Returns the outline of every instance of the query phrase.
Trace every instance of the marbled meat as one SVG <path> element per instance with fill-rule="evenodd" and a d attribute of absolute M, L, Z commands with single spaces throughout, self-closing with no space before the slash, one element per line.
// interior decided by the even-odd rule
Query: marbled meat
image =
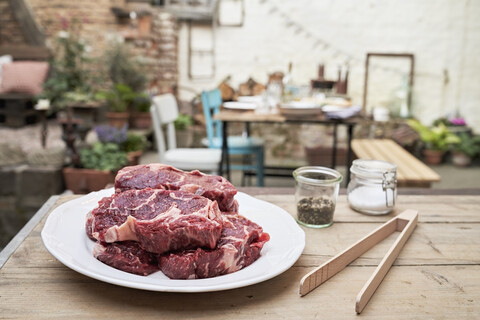
<path fill-rule="evenodd" d="M 211 250 L 200 248 L 193 250 L 186 250 L 178 252 L 171 252 L 160 256 L 159 261 L 161 271 L 167 276 L 172 279 L 185 279 L 208 278 L 230 273 L 235 272 L 251 264 L 259 258 L 262 249 L 264 245 L 270 238 L 269 233 L 264 233 L 262 228 L 255 223 L 236 213 L 223 213 L 224 221 L 224 225 L 221 237 L 215 249 Z"/>
<path fill-rule="evenodd" d="M 158 271 L 159 269 L 157 258 L 157 254 L 156 254 L 143 250 L 137 242 L 131 241 L 125 241 L 121 242 L 109 243 L 98 242 L 94 245 L 93 254 L 95 258 L 106 264 L 119 270 L 139 275 L 145 276 Z"/>
<path fill-rule="evenodd" d="M 86 229 L 87 234 L 91 239 L 108 243 L 131 240 L 137 242 L 144 250 L 154 253 L 163 253 L 168 251 L 202 247 L 211 249 L 215 248 L 222 231 L 222 216 L 217 203 L 204 197 L 183 191 L 175 191 L 155 189 L 143 189 L 141 190 L 128 190 L 100 200 L 98 207 L 87 214 Z"/>
<path fill-rule="evenodd" d="M 234 197 L 237 191 L 233 185 L 226 179 L 220 176 L 210 175 L 204 174 L 198 171 L 185 172 L 177 169 L 171 166 L 160 164 L 149 164 L 147 165 L 141 165 L 126 167 L 120 170 L 116 176 L 115 181 L 115 188 L 116 192 L 120 192 L 131 189 L 142 189 L 147 188 L 173 190 L 180 190 L 203 196 L 213 201 L 217 201 L 219 207 L 222 212 L 238 212 L 238 204 Z"/>

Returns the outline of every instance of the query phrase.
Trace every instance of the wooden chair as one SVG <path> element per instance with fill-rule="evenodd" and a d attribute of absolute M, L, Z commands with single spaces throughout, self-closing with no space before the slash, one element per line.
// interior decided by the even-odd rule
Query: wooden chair
<path fill-rule="evenodd" d="M 221 150 L 217 149 L 203 148 L 177 148 L 174 122 L 179 117 L 178 106 L 175 97 L 171 94 L 165 94 L 154 97 L 150 110 L 154 128 L 156 142 L 161 163 L 170 165 L 182 170 L 192 170 L 207 171 L 213 173 L 217 173 L 220 168 L 221 154 Z M 167 136 L 167 145 L 165 139 L 163 131 L 163 126 L 166 126 Z"/>
<path fill-rule="evenodd" d="M 228 136 L 228 147 L 229 155 L 235 155 L 254 156 L 255 158 L 254 163 L 239 164 L 230 165 L 230 169 L 246 171 L 249 170 L 255 171 L 257 179 L 257 186 L 264 186 L 264 143 L 263 139 L 256 137 L 234 136 Z M 219 120 L 214 120 L 212 116 L 219 112 L 222 101 L 221 94 L 219 89 L 214 89 L 216 90 L 202 92 L 202 102 L 205 119 L 207 134 L 207 138 L 204 142 L 209 148 L 218 149 L 222 149 L 222 122 Z"/>

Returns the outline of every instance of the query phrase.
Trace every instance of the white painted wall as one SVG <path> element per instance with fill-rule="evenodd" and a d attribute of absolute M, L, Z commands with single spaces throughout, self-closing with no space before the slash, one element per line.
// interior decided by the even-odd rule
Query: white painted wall
<path fill-rule="evenodd" d="M 213 88 L 228 75 L 232 76 L 231 84 L 235 88 L 250 77 L 262 82 L 266 82 L 268 73 L 276 71 L 286 71 L 289 61 L 293 62 L 295 83 L 306 84 L 317 75 L 317 65 L 322 62 L 326 65 L 326 76 L 336 80 L 338 66 L 349 60 L 350 68 L 349 94 L 357 104 L 361 104 L 363 95 L 366 52 L 378 52 L 413 53 L 415 57 L 415 79 L 411 112 L 427 125 L 435 119 L 457 110 L 467 119 L 467 123 L 480 133 L 480 33 L 480 1 L 474 0 L 309 0 L 245 0 L 245 19 L 243 27 L 218 27 L 216 34 L 216 61 L 217 71 L 213 80 L 193 81 L 188 79 L 187 68 L 187 31 L 185 25 L 180 27 L 179 50 L 180 86 L 193 88 L 198 91 Z M 401 73 L 406 70 L 405 63 L 397 62 L 390 64 L 383 58 L 374 61 L 376 69 L 372 70 L 372 79 L 369 83 L 369 102 L 367 108 L 378 105 L 388 106 L 393 95 L 393 90 L 400 85 Z M 208 32 L 198 33 L 195 41 L 200 44 L 207 42 Z M 383 70 L 379 67 L 390 67 L 398 71 Z M 207 66 L 200 62 L 196 67 Z"/>

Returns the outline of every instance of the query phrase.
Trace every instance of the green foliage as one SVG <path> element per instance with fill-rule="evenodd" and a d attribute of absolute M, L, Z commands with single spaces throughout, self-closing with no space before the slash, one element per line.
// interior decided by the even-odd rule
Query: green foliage
<path fill-rule="evenodd" d="M 93 78 L 89 70 L 88 66 L 91 61 L 86 57 L 87 47 L 84 41 L 80 37 L 80 32 L 81 24 L 75 18 L 71 23 L 67 24 L 66 30 L 60 32 L 54 39 L 54 56 L 50 62 L 50 74 L 43 86 L 45 91 L 37 98 L 50 99 L 53 109 L 62 109 L 70 102 L 86 102 L 92 100 L 92 86 Z"/>
<path fill-rule="evenodd" d="M 145 136 L 137 134 L 131 132 L 127 132 L 127 140 L 120 144 L 121 149 L 125 151 L 126 152 L 130 152 L 134 151 L 143 150 L 147 148 L 149 144 L 145 137 Z"/>
<path fill-rule="evenodd" d="M 427 149 L 446 151 L 450 146 L 459 142 L 460 138 L 456 135 L 450 132 L 448 128 L 443 123 L 439 123 L 439 124 L 430 128 L 422 124 L 417 120 L 410 119 L 406 121 L 413 129 L 419 133 L 421 139 L 425 144 Z"/>
<path fill-rule="evenodd" d="M 145 90 L 147 79 L 140 65 L 136 60 L 132 58 L 132 54 L 126 45 L 122 43 L 113 43 L 105 54 L 106 65 L 107 65 L 109 77 L 113 84 L 122 83 L 132 88 L 133 91 L 137 92 L 141 92 Z"/>
<path fill-rule="evenodd" d="M 470 135 L 466 133 L 462 133 L 459 135 L 459 139 L 458 143 L 454 144 L 453 147 L 453 151 L 461 153 L 463 153 L 468 156 L 473 158 L 474 157 L 479 154 L 480 154 L 480 136 Z"/>
<path fill-rule="evenodd" d="M 105 143 L 97 142 L 92 145 L 91 148 L 85 148 L 80 151 L 80 160 L 83 167 L 89 169 L 93 169 L 106 171 L 115 171 L 119 169 L 127 164 L 127 155 L 124 151 L 120 150 L 119 145 L 112 143 Z"/>
<path fill-rule="evenodd" d="M 138 112 L 141 112 L 146 113 L 150 111 L 151 101 L 149 97 L 145 95 L 141 97 L 134 99 L 133 104 L 134 109 Z"/>
<path fill-rule="evenodd" d="M 190 126 L 193 124 L 193 120 L 191 116 L 186 114 L 181 114 L 181 112 L 175 121 L 174 124 L 176 130 L 185 130 Z"/>
<path fill-rule="evenodd" d="M 146 94 L 135 92 L 130 86 L 120 83 L 116 83 L 110 90 L 106 91 L 100 91 L 96 93 L 95 98 L 97 99 L 106 101 L 108 105 L 109 110 L 113 112 L 127 112 L 129 108 L 135 99 L 147 97 Z"/>

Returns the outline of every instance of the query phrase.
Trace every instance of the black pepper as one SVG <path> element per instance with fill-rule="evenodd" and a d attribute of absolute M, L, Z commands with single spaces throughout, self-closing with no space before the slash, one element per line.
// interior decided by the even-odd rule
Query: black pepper
<path fill-rule="evenodd" d="M 330 198 L 323 196 L 319 197 L 309 197 L 301 199 L 297 204 L 297 217 L 299 222 L 311 225 L 327 225 L 331 223 L 333 219 L 333 215 L 335 208 L 335 204 Z"/>

